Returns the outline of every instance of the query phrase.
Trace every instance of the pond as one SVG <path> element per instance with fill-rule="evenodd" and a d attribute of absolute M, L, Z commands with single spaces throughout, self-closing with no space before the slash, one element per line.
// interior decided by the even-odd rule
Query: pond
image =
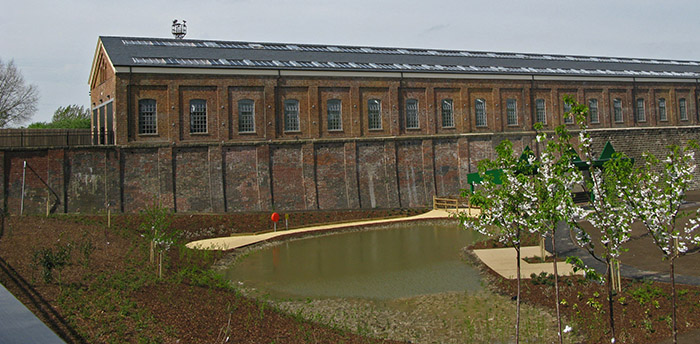
<path fill-rule="evenodd" d="M 436 222 L 400 223 L 358 231 L 339 233 L 288 241 L 272 247 L 254 251 L 223 271 L 226 278 L 278 299 L 291 299 L 356 298 L 384 300 L 455 291 L 477 291 L 481 289 L 479 273 L 460 256 L 461 249 L 481 238 L 478 234 L 462 229 L 453 221 L 438 221 Z"/>

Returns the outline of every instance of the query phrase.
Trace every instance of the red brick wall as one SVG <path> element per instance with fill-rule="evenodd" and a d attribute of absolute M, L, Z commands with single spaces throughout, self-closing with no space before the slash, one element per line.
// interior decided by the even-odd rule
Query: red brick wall
<path fill-rule="evenodd" d="M 226 144 L 156 145 L 137 147 L 77 147 L 57 149 L 0 149 L 3 204 L 10 213 L 19 214 L 21 201 L 22 167 L 25 160 L 36 173 L 27 170 L 25 190 L 25 213 L 42 214 L 46 211 L 47 189 L 42 180 L 48 183 L 55 194 L 48 194 L 49 206 L 56 212 L 77 212 L 92 213 L 105 211 L 108 203 L 114 211 L 137 212 L 155 200 L 180 212 L 214 212 L 292 210 L 414 207 L 429 206 L 433 195 L 454 195 L 466 186 L 466 175 L 477 170 L 477 161 L 494 156 L 494 147 L 503 139 L 511 140 L 517 153 L 529 145 L 533 150 L 533 132 L 507 132 L 496 135 L 488 133 L 437 137 L 433 135 L 418 136 L 410 139 L 389 137 L 370 139 L 302 140 L 292 143 L 280 141 Z M 663 128 L 601 129 L 592 131 L 598 155 L 606 141 L 610 140 L 616 149 L 640 160 L 642 152 L 649 151 L 658 156 L 664 155 L 667 144 L 683 144 L 690 139 L 700 140 L 700 127 Z M 698 172 L 695 185 L 700 187 L 700 170 Z"/>

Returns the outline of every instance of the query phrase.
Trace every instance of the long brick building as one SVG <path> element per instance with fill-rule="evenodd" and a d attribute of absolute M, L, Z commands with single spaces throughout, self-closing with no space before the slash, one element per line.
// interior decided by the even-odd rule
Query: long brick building
<path fill-rule="evenodd" d="M 562 96 L 570 93 L 592 109 L 590 121 L 593 128 L 619 128 L 694 125 L 698 123 L 698 84 L 700 77 L 700 62 L 623 58 L 364 47 L 117 37 L 100 37 L 90 78 L 93 125 L 98 143 L 133 144 L 144 142 L 234 142 L 264 140 L 330 139 L 512 132 L 530 130 L 534 122 L 542 122 L 551 127 L 567 122 Z"/>
<path fill-rule="evenodd" d="M 618 150 L 638 158 L 643 150 L 662 155 L 665 145 L 700 138 L 699 105 L 700 62 L 623 58 L 272 43 L 261 43 L 118 37 L 101 37 L 98 41 L 90 76 L 93 145 L 80 147 L 0 148 L 0 194 L 4 195 L 2 206 L 11 213 L 78 212 L 114 211 L 135 212 L 156 200 L 178 212 L 212 212 L 412 207 L 429 205 L 434 195 L 454 195 L 467 186 L 467 174 L 475 172 L 478 161 L 493 156 L 495 147 L 504 137 L 513 141 L 516 151 L 534 145 L 533 123 L 541 122 L 550 128 L 569 121 L 561 96 L 569 93 L 591 108 L 590 122 L 595 143 L 601 146 L 609 139 Z"/>

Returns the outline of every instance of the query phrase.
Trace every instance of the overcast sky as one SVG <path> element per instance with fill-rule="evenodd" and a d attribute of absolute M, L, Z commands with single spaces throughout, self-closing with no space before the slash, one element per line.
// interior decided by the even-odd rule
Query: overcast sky
<path fill-rule="evenodd" d="M 188 28 L 187 38 L 202 39 L 295 43 L 309 43 L 450 49 L 481 51 L 498 51 L 700 60 L 700 1 L 624 1 L 512 0 L 452 1 L 310 0 L 148 1 L 141 0 L 101 1 L 64 0 L 60 1 L 6 1 L 0 6 L 0 59 L 6 62 L 13 59 L 24 75 L 26 82 L 37 85 L 40 93 L 39 109 L 32 121 L 49 121 L 56 107 L 72 104 L 89 106 L 88 78 L 98 36 L 171 37 L 170 28 L 173 19 L 186 19 Z"/>

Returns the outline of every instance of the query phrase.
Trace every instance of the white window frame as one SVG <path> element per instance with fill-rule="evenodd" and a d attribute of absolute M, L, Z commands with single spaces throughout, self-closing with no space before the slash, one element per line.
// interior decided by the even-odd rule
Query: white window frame
<path fill-rule="evenodd" d="M 543 123 L 541 124 L 546 125 L 547 121 L 546 120 L 546 103 L 545 99 L 541 98 L 539 98 L 535 100 L 535 102 L 536 122 Z"/>
<path fill-rule="evenodd" d="M 250 99 L 242 99 L 238 101 L 238 129 L 239 133 L 255 133 L 255 104 L 254 100 Z"/>
<path fill-rule="evenodd" d="M 417 99 L 412 98 L 406 100 L 405 113 L 405 123 L 406 129 L 420 129 L 419 118 L 419 113 L 418 109 L 419 107 L 419 103 Z"/>
<path fill-rule="evenodd" d="M 367 104 L 368 124 L 368 130 L 382 130 L 383 125 L 382 124 L 382 115 L 381 111 L 382 107 L 381 100 L 374 98 L 368 100 Z"/>
<path fill-rule="evenodd" d="M 207 100 L 203 99 L 191 99 L 189 103 L 190 107 L 190 134 L 204 134 L 208 133 Z"/>
<path fill-rule="evenodd" d="M 646 122 L 645 105 L 645 99 L 643 98 L 637 98 L 636 103 L 636 116 L 637 122 Z"/>
<path fill-rule="evenodd" d="M 140 99 L 138 102 L 138 131 L 139 135 L 157 135 L 157 101 L 154 99 Z"/>
<path fill-rule="evenodd" d="M 342 99 L 327 99 L 327 125 L 328 131 L 343 131 L 342 120 Z"/>
<path fill-rule="evenodd" d="M 621 98 L 614 98 L 613 101 L 613 113 L 614 117 L 613 119 L 615 123 L 622 123 L 624 122 L 624 118 L 622 100 Z"/>
<path fill-rule="evenodd" d="M 511 126 L 515 126 L 518 125 L 517 101 L 517 99 L 513 98 L 510 98 L 506 99 L 506 109 L 507 125 Z"/>
<path fill-rule="evenodd" d="M 598 123 L 600 122 L 600 118 L 598 108 L 598 101 L 596 98 L 593 98 L 589 99 L 589 115 L 591 123 Z"/>
<path fill-rule="evenodd" d="M 445 128 L 455 128 L 454 115 L 454 104 L 453 100 L 449 98 L 441 99 L 441 103 L 442 127 Z"/>
<path fill-rule="evenodd" d="M 481 98 L 477 98 L 475 101 L 475 123 L 476 127 L 488 127 L 487 118 L 487 114 L 486 103 L 485 99 Z"/>
<path fill-rule="evenodd" d="M 296 99 L 285 99 L 283 103 L 284 105 L 284 132 L 300 132 L 300 118 L 299 101 Z"/>

